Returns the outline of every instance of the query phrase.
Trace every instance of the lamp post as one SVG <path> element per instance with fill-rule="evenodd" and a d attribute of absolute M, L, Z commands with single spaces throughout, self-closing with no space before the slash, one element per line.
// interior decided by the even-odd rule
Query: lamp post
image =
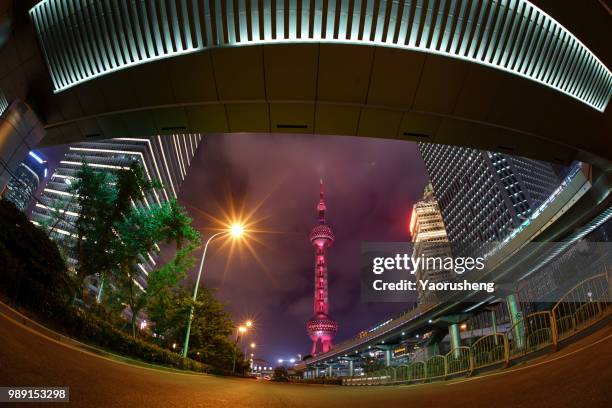
<path fill-rule="evenodd" d="M 209 237 L 204 246 L 197 277 L 193 297 L 193 302 L 196 301 L 199 285 L 206 255 L 208 246 L 213 239 L 222 235 L 230 234 L 232 237 L 237 238 L 241 236 L 244 232 L 244 227 L 239 224 L 233 224 L 229 230 L 218 232 Z M 192 303 L 190 310 L 182 354 L 183 358 L 187 357 L 190 333 L 194 310 L 194 304 Z"/>
<path fill-rule="evenodd" d="M 248 354 L 247 349 L 248 351 L 248 347 L 249 346 L 245 345 L 244 352 L 244 356 L 245 362 L 248 358 Z M 253 349 L 255 349 L 256 345 L 256 343 L 252 342 L 250 344 L 250 348 Z"/>
<path fill-rule="evenodd" d="M 237 329 L 236 334 L 235 345 L 235 349 L 233 359 L 233 364 L 232 373 L 234 373 L 235 375 L 236 361 L 237 354 L 238 348 L 238 344 L 240 340 L 240 335 L 246 333 L 248 327 L 244 326 L 239 326 Z M 251 324 L 252 326 L 252 321 Z"/>

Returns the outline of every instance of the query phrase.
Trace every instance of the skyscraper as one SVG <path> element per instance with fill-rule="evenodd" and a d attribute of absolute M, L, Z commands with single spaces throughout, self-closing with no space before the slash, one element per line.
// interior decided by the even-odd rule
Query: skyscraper
<path fill-rule="evenodd" d="M 425 143 L 418 143 L 419 148 L 431 180 L 441 211 L 453 254 L 459 256 L 482 251 L 487 244 L 502 240 L 531 215 L 550 195 L 559 184 L 560 180 L 549 163 L 500 153 L 453 146 Z"/>
<path fill-rule="evenodd" d="M 73 244 L 75 229 L 74 225 L 79 215 L 80 209 L 73 199 L 70 186 L 83 162 L 87 165 L 102 171 L 112 171 L 128 167 L 135 161 L 141 164 L 148 180 L 159 180 L 163 186 L 161 190 L 155 190 L 146 194 L 143 200 L 135 205 L 148 207 L 177 197 L 182 182 L 186 175 L 199 143 L 202 138 L 200 134 L 184 134 L 148 137 L 144 138 L 120 138 L 74 144 L 70 146 L 67 152 L 56 168 L 33 211 L 31 219 L 34 224 L 53 229 L 51 235 L 63 248 L 70 248 Z M 142 287 L 146 287 L 146 276 L 156 263 L 152 256 L 142 260 L 138 265 L 142 273 L 137 283 Z M 69 264 L 74 267 L 77 261 L 69 257 L 70 251 L 67 251 Z M 90 287 L 93 293 L 97 291 L 96 281 Z"/>
<path fill-rule="evenodd" d="M 446 231 L 439 206 L 434 194 L 432 185 L 430 183 L 425 187 L 422 199 L 413 205 L 410 222 L 410 232 L 412 241 L 414 245 L 413 250 L 413 257 L 438 257 L 443 258 L 451 255 L 451 252 Z M 417 280 L 428 280 L 433 283 L 438 282 L 446 282 L 452 280 L 454 276 L 453 272 L 449 270 L 431 270 L 420 267 L 416 270 L 415 275 Z M 422 290 L 420 285 L 417 285 L 418 301 L 419 304 L 431 299 L 431 294 L 426 290 Z"/>
<path fill-rule="evenodd" d="M 14 172 L 14 176 L 10 179 L 8 184 L 4 193 L 4 199 L 13 202 L 20 211 L 25 212 L 41 184 L 47 176 L 48 167 L 47 162 L 39 152 L 30 151 L 22 163 L 17 168 Z"/>
<path fill-rule="evenodd" d="M 323 194 L 323 183 L 321 179 L 320 186 L 320 199 L 317 207 L 318 215 L 318 223 L 311 231 L 309 235 L 309 239 L 314 248 L 315 256 L 314 285 L 314 315 L 307 323 L 307 331 L 312 342 L 311 355 L 315 355 L 320 353 L 324 353 L 330 350 L 333 344 L 333 339 L 337 331 L 337 322 L 329 316 L 327 251 L 334 241 L 334 235 L 331 227 L 327 225 L 325 217 L 326 207 Z"/>

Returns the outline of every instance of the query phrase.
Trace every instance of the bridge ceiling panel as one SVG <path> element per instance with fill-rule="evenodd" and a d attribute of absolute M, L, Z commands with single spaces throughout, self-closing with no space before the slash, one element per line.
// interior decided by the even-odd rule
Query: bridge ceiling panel
<path fill-rule="evenodd" d="M 466 63 L 458 63 L 447 58 L 435 55 L 426 57 L 425 65 L 422 71 L 420 85 L 414 101 L 414 109 L 424 111 L 433 111 L 448 114 L 452 113 L 455 107 L 467 73 L 468 67 Z M 445 94 L 445 98 L 436 97 L 437 95 Z M 444 77 L 444 81 L 439 80 Z"/>
<path fill-rule="evenodd" d="M 233 101 L 246 100 L 265 100 L 265 84 L 263 62 L 263 46 L 252 47 L 246 48 L 239 54 L 228 48 L 214 49 L 211 54 L 213 62 L 215 76 L 217 80 L 217 88 L 220 99 Z"/>
<path fill-rule="evenodd" d="M 407 53 L 397 49 L 389 48 L 376 48 L 373 62 L 367 104 L 377 106 L 394 106 L 405 109 L 411 109 L 413 106 L 414 98 L 418 88 L 423 68 L 426 55 L 422 53 Z"/>
<path fill-rule="evenodd" d="M 326 45 L 320 47 L 317 99 L 321 101 L 352 103 L 364 104 L 366 100 L 371 68 L 374 55 L 374 48 L 368 47 L 344 47 L 340 45 Z"/>
<path fill-rule="evenodd" d="M 314 120 L 315 104 L 280 103 L 271 103 L 270 110 L 271 132 L 284 133 L 290 132 L 295 133 L 308 133 L 312 134 L 314 129 Z"/>
<path fill-rule="evenodd" d="M 229 128 L 225 109 L 223 105 L 215 104 L 209 104 L 211 105 L 195 106 L 186 107 L 185 110 L 193 133 L 201 132 L 204 133 L 218 133 L 229 132 Z"/>
<path fill-rule="evenodd" d="M 319 46 L 315 44 L 305 44 L 297 45 L 282 44 L 272 47 L 264 47 L 265 81 L 267 98 L 271 100 L 291 100 L 312 101 L 316 99 L 317 86 L 318 52 Z"/>
<path fill-rule="evenodd" d="M 358 136 L 394 138 L 397 137 L 402 117 L 402 112 L 378 109 L 373 109 L 367 108 L 362 110 L 359 121 Z"/>
<path fill-rule="evenodd" d="M 360 108 L 355 106 L 338 105 L 318 104 L 316 108 L 315 117 L 315 133 L 319 134 L 336 135 L 356 135 L 360 114 Z"/>
<path fill-rule="evenodd" d="M 59 92 L 94 78 L 132 66 L 174 56 L 208 49 L 274 43 L 354 43 L 420 51 L 478 63 L 521 76 L 562 92 L 599 111 L 604 111 L 612 94 L 612 73 L 597 57 L 572 34 L 542 10 L 526 0 L 342 0 L 284 1 L 160 0 L 138 1 L 43 0 L 29 11 L 45 56 L 55 91 Z"/>
<path fill-rule="evenodd" d="M 270 132 L 269 111 L 268 104 L 264 103 L 237 103 L 235 104 L 229 104 L 225 106 L 229 124 L 229 132 Z"/>
<path fill-rule="evenodd" d="M 215 84 L 212 60 L 209 53 L 193 53 L 185 56 L 179 59 L 171 59 L 167 60 L 171 86 L 174 93 L 174 98 L 177 103 L 187 103 L 217 100 L 217 93 Z"/>

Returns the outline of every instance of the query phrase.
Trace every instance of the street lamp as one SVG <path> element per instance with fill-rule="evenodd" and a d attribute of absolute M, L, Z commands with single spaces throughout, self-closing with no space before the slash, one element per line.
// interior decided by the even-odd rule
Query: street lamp
<path fill-rule="evenodd" d="M 248 328 L 248 327 L 252 327 L 253 323 L 250 319 L 245 324 L 238 327 L 237 329 L 235 343 L 235 349 L 233 361 L 233 365 L 232 372 L 235 373 L 236 360 L 236 356 L 238 347 L 238 343 L 240 339 L 240 335 L 242 335 L 247 332 Z M 255 343 L 251 343 L 251 345 L 253 348 Z M 245 357 L 246 355 L 246 348 L 245 350 Z"/>
<path fill-rule="evenodd" d="M 228 234 L 235 238 L 240 238 L 244 233 L 244 226 L 237 223 L 232 224 L 228 230 L 218 232 L 209 237 L 204 246 L 194 290 L 193 298 L 193 302 L 196 301 L 199 285 L 203 268 L 208 246 L 212 240 L 219 236 Z M 194 304 L 192 303 L 190 310 L 188 322 L 185 337 L 183 351 L 183 358 L 187 357 L 190 333 L 194 310 Z"/>

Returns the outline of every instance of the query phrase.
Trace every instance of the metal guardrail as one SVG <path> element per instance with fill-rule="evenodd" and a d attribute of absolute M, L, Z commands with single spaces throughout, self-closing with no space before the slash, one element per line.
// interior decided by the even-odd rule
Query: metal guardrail
<path fill-rule="evenodd" d="M 343 379 L 343 385 L 379 385 L 422 382 L 447 379 L 459 375 L 469 375 L 482 368 L 497 365 L 507 366 L 511 360 L 520 358 L 548 347 L 557 348 L 559 342 L 575 335 L 612 314 L 612 302 L 610 297 L 608 273 L 604 272 L 589 278 L 576 285 L 561 298 L 550 311 L 542 311 L 529 314 L 512 325 L 506 332 L 489 334 L 478 339 L 469 347 L 465 346 L 459 347 L 444 355 L 434 355 L 424 362 L 419 361 L 404 365 L 382 369 L 368 375 Z"/>

